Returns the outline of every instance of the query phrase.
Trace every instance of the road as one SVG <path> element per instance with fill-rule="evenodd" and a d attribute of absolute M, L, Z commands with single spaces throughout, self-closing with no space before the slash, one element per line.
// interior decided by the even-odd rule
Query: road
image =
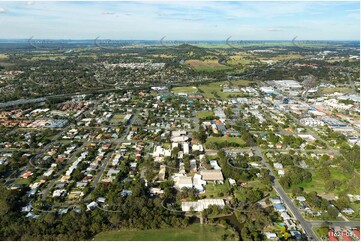
<path fill-rule="evenodd" d="M 108 153 L 96 177 L 93 181 L 91 187 L 93 191 L 97 186 L 106 168 L 107 166 L 108 168 L 109 163 L 114 152 L 115 151 L 112 151 Z M 85 202 L 89 201 L 91 197 L 91 191 L 84 199 Z"/>
<path fill-rule="evenodd" d="M 358 221 L 308 221 L 309 224 L 313 226 L 324 226 L 326 223 L 328 226 L 335 227 L 356 227 L 360 226 L 360 222 Z"/>
<path fill-rule="evenodd" d="M 192 116 L 193 114 L 193 119 L 192 117 L 194 124 L 194 131 L 197 132 L 199 131 L 199 121 L 197 117 L 196 113 L 193 109 Z"/>
<path fill-rule="evenodd" d="M 126 137 L 130 130 L 134 122 L 136 122 L 138 118 L 140 110 L 136 109 L 135 113 L 133 115 L 126 126 L 126 128 L 123 132 L 121 137 L 117 139 L 113 142 L 114 146 L 114 149 L 108 153 L 96 177 L 92 182 L 91 188 L 92 190 L 93 191 L 97 186 L 102 177 L 105 170 L 108 166 L 111 159 L 113 155 L 115 150 L 117 150 L 120 143 L 129 142 L 135 142 L 132 140 L 127 140 Z M 91 197 L 92 192 L 91 191 L 84 199 L 85 202 L 89 201 Z"/>
<path fill-rule="evenodd" d="M 262 152 L 260 148 L 256 146 L 253 147 L 253 148 L 256 155 L 262 158 L 261 162 L 269 171 L 271 176 L 273 177 L 272 185 L 274 189 L 278 194 L 281 198 L 286 206 L 300 224 L 305 233 L 310 240 L 314 241 L 318 240 L 317 236 L 315 234 L 312 229 L 312 225 L 305 220 L 297 208 L 285 192 L 282 187 L 278 182 L 271 168 L 264 158 Z"/>
<path fill-rule="evenodd" d="M 64 168 L 58 171 L 54 177 L 44 190 L 43 189 L 42 196 L 42 200 L 44 200 L 47 198 L 49 191 L 56 181 L 58 181 L 57 177 L 58 178 L 67 170 L 68 166 L 64 166 Z M 75 159 L 77 156 L 83 149 L 88 143 L 83 143 L 82 146 L 77 148 L 76 150 L 69 159 L 69 162 L 67 163 L 72 163 Z"/>

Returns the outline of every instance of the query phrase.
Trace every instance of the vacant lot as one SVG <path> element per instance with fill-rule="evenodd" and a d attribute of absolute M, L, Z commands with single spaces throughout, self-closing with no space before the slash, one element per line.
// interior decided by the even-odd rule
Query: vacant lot
<path fill-rule="evenodd" d="M 126 115 L 124 114 L 115 114 L 110 121 L 111 124 L 117 124 L 121 123 Z"/>
<path fill-rule="evenodd" d="M 196 112 L 196 115 L 198 119 L 205 118 L 209 117 L 214 116 L 214 112 L 210 111 L 198 111 L 200 112 Z"/>
<path fill-rule="evenodd" d="M 221 236 L 226 233 L 229 234 L 230 232 L 221 227 L 213 225 L 206 225 L 194 224 L 184 228 L 173 228 L 154 230 L 124 230 L 104 232 L 99 234 L 95 236 L 94 240 L 101 240 L 124 241 L 180 241 L 178 240 L 186 241 L 190 241 L 194 240 L 199 241 L 205 240 L 208 241 L 217 240 L 221 240 Z"/>
<path fill-rule="evenodd" d="M 232 65 L 247 65 L 251 63 L 252 62 L 251 59 L 245 58 L 244 56 L 238 55 L 234 55 L 236 56 L 230 56 L 229 60 L 227 60 L 227 64 Z"/>
<path fill-rule="evenodd" d="M 351 93 L 352 91 L 352 89 L 346 88 L 322 88 L 321 91 L 323 93 L 332 93 L 336 92 L 345 93 Z"/>
<path fill-rule="evenodd" d="M 244 140 L 242 138 L 238 137 L 232 137 L 225 136 L 221 137 L 208 137 L 206 143 L 206 148 L 208 143 L 208 146 L 211 143 L 222 143 L 226 141 L 229 143 L 236 143 L 240 145 L 241 146 L 245 144 Z"/>
<path fill-rule="evenodd" d="M 222 98 L 227 98 L 231 95 L 243 95 L 243 93 L 242 92 L 230 93 L 226 93 L 222 92 L 222 85 L 227 85 L 232 88 L 246 87 L 255 82 L 247 80 L 233 80 L 229 82 L 217 82 L 211 83 L 204 85 L 199 86 L 199 90 L 200 90 L 204 93 L 200 93 L 206 98 L 213 98 L 217 97 L 214 95 L 216 95 Z"/>
<path fill-rule="evenodd" d="M 197 87 L 191 86 L 186 86 L 184 87 L 178 87 L 172 88 L 172 91 L 175 93 L 196 93 L 198 91 Z"/>

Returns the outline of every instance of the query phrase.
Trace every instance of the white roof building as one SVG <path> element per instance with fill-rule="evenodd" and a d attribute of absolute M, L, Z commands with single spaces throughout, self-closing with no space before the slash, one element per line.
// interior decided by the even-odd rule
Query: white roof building
<path fill-rule="evenodd" d="M 283 169 L 283 165 L 280 163 L 275 163 L 272 165 L 276 168 L 274 169 Z"/>
<path fill-rule="evenodd" d="M 193 146 L 192 144 L 192 150 L 194 151 L 198 151 L 202 152 L 204 150 L 202 145 L 200 144 L 198 145 L 194 144 Z"/>
<path fill-rule="evenodd" d="M 197 174 L 195 174 L 193 178 L 193 184 L 194 188 L 201 192 L 204 191 L 204 187 L 202 187 L 206 185 L 206 181 L 205 181 L 201 179 L 201 175 Z"/>
<path fill-rule="evenodd" d="M 233 179 L 232 178 L 228 178 L 228 180 L 229 184 L 233 186 L 234 185 L 236 185 L 236 181 Z"/>
<path fill-rule="evenodd" d="M 63 189 L 61 190 L 55 190 L 53 193 L 53 197 L 59 197 L 63 195 L 63 194 L 67 191 Z"/>
<path fill-rule="evenodd" d="M 210 162 L 210 166 L 211 165 L 213 169 L 217 170 L 221 170 L 221 168 L 218 164 L 216 160 L 211 160 Z"/>
<path fill-rule="evenodd" d="M 202 211 L 212 205 L 214 205 L 218 206 L 222 208 L 225 206 L 223 199 L 201 199 L 203 200 L 199 200 L 196 202 L 182 202 L 182 211 L 186 212 L 189 211 Z"/>
<path fill-rule="evenodd" d="M 276 233 L 266 232 L 264 233 L 268 240 L 269 239 L 273 239 L 277 238 L 277 237 Z"/>
<path fill-rule="evenodd" d="M 189 144 L 188 143 L 184 143 L 183 146 L 183 153 L 186 155 L 190 154 L 189 153 Z"/>
<path fill-rule="evenodd" d="M 193 187 L 192 177 L 182 176 L 177 176 L 174 178 L 175 186 L 178 189 L 186 188 L 190 188 L 189 189 Z"/>

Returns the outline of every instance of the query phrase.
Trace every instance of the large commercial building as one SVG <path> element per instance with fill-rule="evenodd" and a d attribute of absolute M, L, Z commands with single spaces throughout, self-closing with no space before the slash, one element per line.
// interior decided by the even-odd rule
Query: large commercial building
<path fill-rule="evenodd" d="M 223 208 L 225 205 L 223 199 L 201 199 L 203 200 L 199 200 L 196 202 L 182 202 L 182 211 L 186 212 L 189 211 L 195 211 L 199 212 L 202 211 L 212 205 L 215 205 L 221 207 L 219 208 Z"/>

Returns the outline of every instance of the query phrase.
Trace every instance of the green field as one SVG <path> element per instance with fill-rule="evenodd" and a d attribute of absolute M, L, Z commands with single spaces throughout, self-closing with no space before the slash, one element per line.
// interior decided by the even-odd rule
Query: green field
<path fill-rule="evenodd" d="M 352 89 L 348 88 L 322 88 L 321 91 L 323 93 L 332 93 L 336 92 L 345 93 L 351 93 L 352 91 Z"/>
<path fill-rule="evenodd" d="M 211 143 L 221 143 L 226 141 L 230 143 L 236 143 L 242 146 L 243 145 L 245 144 L 244 140 L 242 138 L 238 137 L 232 137 L 225 136 L 221 137 L 208 137 L 206 142 L 206 146 Z"/>
<path fill-rule="evenodd" d="M 205 189 L 205 194 L 203 194 L 207 196 L 207 198 L 221 198 L 225 197 L 226 194 L 229 188 L 229 186 L 228 181 L 225 181 L 224 184 L 209 184 L 211 183 L 206 184 Z M 219 193 L 223 193 L 223 196 L 219 196 L 222 195 Z"/>
<path fill-rule="evenodd" d="M 357 193 L 358 191 L 359 190 L 352 191 L 352 189 L 348 188 L 348 183 L 349 179 L 352 174 L 346 174 L 336 167 L 337 168 L 331 168 L 329 169 L 331 173 L 331 179 L 336 179 L 341 181 L 341 185 L 337 187 L 334 191 L 326 191 L 325 189 L 325 185 L 326 181 L 321 175 L 319 170 L 314 170 L 310 171 L 312 174 L 312 181 L 308 183 L 303 183 L 292 186 L 292 188 L 295 187 L 303 187 L 305 192 L 310 192 L 314 191 L 320 194 L 336 194 L 342 191 L 348 190 L 349 192 L 353 193 Z"/>
<path fill-rule="evenodd" d="M 231 67 L 225 66 L 221 65 L 223 66 L 199 66 L 191 67 L 196 71 L 210 72 L 214 71 L 227 70 L 231 69 Z"/>
<path fill-rule="evenodd" d="M 30 178 L 26 179 L 22 178 L 20 178 L 16 180 L 15 183 L 15 184 L 19 184 L 28 185 L 30 184 L 31 180 Z"/>
<path fill-rule="evenodd" d="M 227 70 L 232 69 L 231 67 L 220 64 L 217 60 L 191 60 L 193 59 L 185 61 L 185 64 L 189 65 L 193 70 L 197 71 L 210 72 L 214 71 Z"/>
<path fill-rule="evenodd" d="M 206 225 L 194 224 L 184 228 L 171 228 L 155 230 L 121 230 L 115 231 L 103 232 L 95 236 L 94 240 L 100 241 L 98 240 L 127 241 L 177 241 L 181 240 L 186 241 L 193 241 L 191 240 L 200 241 L 204 240 L 206 241 L 221 240 L 221 236 L 224 234 L 230 234 L 231 232 L 219 226 L 213 225 Z"/>
<path fill-rule="evenodd" d="M 214 92 L 215 93 L 220 97 L 223 98 L 227 98 L 231 95 L 240 95 L 244 94 L 240 92 L 234 93 L 226 93 L 222 92 L 222 86 L 220 85 L 228 85 L 233 88 L 245 87 L 248 86 L 254 82 L 246 80 L 233 80 L 230 82 L 226 81 L 222 82 L 217 82 L 211 83 L 204 85 L 199 86 L 199 89 L 203 91 L 202 95 L 206 98 L 215 98 Z"/>
<path fill-rule="evenodd" d="M 209 117 L 214 116 L 214 112 L 210 111 L 199 111 L 195 113 L 197 114 L 196 115 L 198 119 L 205 118 Z"/>
<path fill-rule="evenodd" d="M 121 123 L 126 115 L 124 114 L 115 114 L 110 121 L 111 124 L 117 124 Z"/>
<path fill-rule="evenodd" d="M 198 91 L 197 87 L 191 86 L 186 86 L 184 87 L 176 87 L 171 90 L 175 93 L 196 93 Z"/>
<path fill-rule="evenodd" d="M 327 240 L 328 238 L 328 232 L 329 228 L 327 227 L 314 227 L 312 228 L 318 238 L 322 240 Z"/>

